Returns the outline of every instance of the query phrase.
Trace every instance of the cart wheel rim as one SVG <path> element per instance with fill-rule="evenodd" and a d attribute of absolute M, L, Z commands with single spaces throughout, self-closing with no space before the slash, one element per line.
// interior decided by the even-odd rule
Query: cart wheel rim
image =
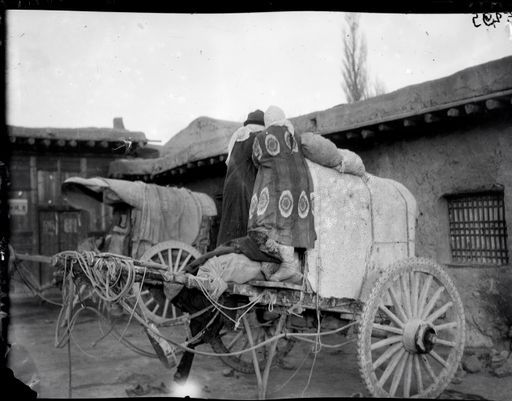
<path fill-rule="evenodd" d="M 458 293 L 451 279 L 442 267 L 427 259 L 411 258 L 400 262 L 389 268 L 378 280 L 367 301 L 361 316 L 358 340 L 358 358 L 361 374 L 371 394 L 380 397 L 404 397 L 435 398 L 443 391 L 452 379 L 462 359 L 465 336 L 465 320 L 463 307 Z"/>
<path fill-rule="evenodd" d="M 150 248 L 139 258 L 143 261 L 150 261 L 168 266 L 168 271 L 173 273 L 180 272 L 190 263 L 200 256 L 200 252 L 191 246 L 178 241 L 170 240 L 158 244 Z M 140 293 L 139 305 L 146 316 L 149 320 L 156 324 L 163 324 L 179 316 L 181 312 L 164 293 L 163 288 L 147 288 L 137 283 L 135 286 L 135 294 Z M 181 285 L 176 284 L 176 288 L 174 292 L 179 292 Z"/>

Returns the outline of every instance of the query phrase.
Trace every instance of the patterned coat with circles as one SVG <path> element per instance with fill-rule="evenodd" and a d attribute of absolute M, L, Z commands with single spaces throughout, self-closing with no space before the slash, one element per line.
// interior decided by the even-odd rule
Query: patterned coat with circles
<path fill-rule="evenodd" d="M 280 244 L 292 246 L 299 248 L 313 248 L 316 235 L 314 228 L 314 218 L 312 210 L 313 194 L 313 182 L 303 154 L 301 149 L 299 136 L 295 136 L 284 126 L 271 126 L 257 134 L 253 144 L 252 159 L 258 170 L 255 182 L 249 210 L 248 231 L 261 231 Z"/>

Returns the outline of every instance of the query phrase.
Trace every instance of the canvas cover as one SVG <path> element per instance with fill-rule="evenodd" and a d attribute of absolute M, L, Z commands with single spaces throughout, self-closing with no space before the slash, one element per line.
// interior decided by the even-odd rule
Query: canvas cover
<path fill-rule="evenodd" d="M 132 227 L 131 238 L 131 256 L 138 258 L 150 247 L 160 242 L 175 239 L 191 245 L 198 236 L 203 216 L 216 216 L 216 209 L 214 201 L 205 194 L 193 192 L 184 188 L 164 187 L 139 181 L 135 182 L 97 177 L 87 179 L 79 177 L 71 177 L 62 184 L 62 192 L 65 199 L 71 206 L 85 210 L 92 210 L 93 205 L 98 202 L 103 202 L 110 205 L 126 204 L 132 207 L 131 218 Z"/>
<path fill-rule="evenodd" d="M 308 271 L 307 277 L 314 291 L 323 297 L 349 298 L 354 299 L 359 298 L 364 280 L 398 260 L 414 255 L 415 225 L 417 214 L 416 201 L 410 192 L 402 185 L 392 180 L 376 177 L 368 174 L 366 183 L 361 177 L 348 174 L 341 174 L 333 169 L 321 166 L 308 160 L 307 162 L 311 172 L 315 189 L 313 207 L 317 237 L 314 249 L 307 252 L 306 259 Z"/>

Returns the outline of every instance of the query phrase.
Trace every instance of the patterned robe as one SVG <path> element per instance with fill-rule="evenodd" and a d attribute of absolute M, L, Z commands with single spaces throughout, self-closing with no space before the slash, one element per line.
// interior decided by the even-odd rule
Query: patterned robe
<path fill-rule="evenodd" d="M 313 187 L 312 179 L 299 143 L 300 137 L 295 137 L 286 126 L 272 125 L 258 133 L 253 143 L 252 160 L 258 168 L 249 210 L 248 231 L 259 231 L 265 233 L 271 239 L 281 244 L 301 248 L 313 248 L 316 236 L 312 211 Z"/>

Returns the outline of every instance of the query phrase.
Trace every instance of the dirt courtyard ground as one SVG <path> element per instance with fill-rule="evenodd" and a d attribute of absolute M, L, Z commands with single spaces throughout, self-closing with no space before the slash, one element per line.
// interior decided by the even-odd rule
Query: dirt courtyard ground
<path fill-rule="evenodd" d="M 159 360 L 139 355 L 127 348 L 111 335 L 100 340 L 102 333 L 96 317 L 89 312 L 81 316 L 76 326 L 71 344 L 72 398 L 105 398 L 128 397 L 127 390 L 143 390 L 139 394 L 146 396 L 185 396 L 171 380 L 176 369 L 166 369 Z M 68 398 L 68 347 L 54 348 L 54 333 L 59 307 L 32 298 L 12 299 L 10 333 L 9 342 L 14 345 L 10 362 L 16 376 L 25 382 L 29 382 L 34 369 L 27 361 L 32 359 L 38 372 L 39 383 L 35 387 L 39 397 L 50 398 Z M 297 343 L 287 358 L 285 367 L 276 367 L 271 371 L 268 398 L 361 397 L 369 397 L 359 373 L 356 358 L 356 349 L 354 344 L 338 350 L 326 349 L 317 354 L 315 362 L 310 343 Z M 219 358 L 199 355 L 195 358 L 190 378 L 192 397 L 226 399 L 257 399 L 256 378 L 252 375 L 241 374 L 228 370 Z M 457 384 L 451 384 L 441 398 L 454 399 L 483 399 L 499 401 L 509 400 L 512 393 L 512 377 L 496 378 L 485 372 L 468 374 Z M 137 323 L 131 323 L 125 334 L 126 338 L 147 350 L 151 349 L 145 333 Z M 209 346 L 204 345 L 198 348 L 210 352 Z"/>

